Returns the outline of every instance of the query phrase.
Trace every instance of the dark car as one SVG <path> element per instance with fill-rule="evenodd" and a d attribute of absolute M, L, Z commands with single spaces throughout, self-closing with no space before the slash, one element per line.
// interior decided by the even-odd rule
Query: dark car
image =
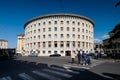
<path fill-rule="evenodd" d="M 60 57 L 62 55 L 58 54 L 51 54 L 50 57 Z"/>

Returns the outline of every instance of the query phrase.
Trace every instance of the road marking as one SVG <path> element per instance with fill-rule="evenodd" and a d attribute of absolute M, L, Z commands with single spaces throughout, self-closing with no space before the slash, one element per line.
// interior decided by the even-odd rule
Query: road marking
<path fill-rule="evenodd" d="M 43 69 L 43 71 L 49 72 L 55 74 L 68 78 L 71 78 L 72 76 L 72 75 L 61 72 L 56 71 L 48 69 Z"/>
<path fill-rule="evenodd" d="M 1 80 L 11 80 L 13 79 L 9 76 L 1 78 L 0 79 Z"/>
<path fill-rule="evenodd" d="M 51 75 L 49 75 L 45 73 L 38 71 L 32 71 L 33 73 L 43 77 L 50 80 L 62 80 L 59 78 L 57 78 Z"/>
<path fill-rule="evenodd" d="M 70 70 L 71 69 L 65 69 L 54 67 L 49 67 L 52 69 L 64 72 L 67 72 L 75 74 L 79 74 L 79 72 Z"/>
<path fill-rule="evenodd" d="M 88 67 L 80 66 L 70 65 L 64 64 L 64 68 L 73 68 L 86 69 L 91 69 Z"/>
<path fill-rule="evenodd" d="M 21 73 L 17 75 L 24 80 L 36 80 L 27 74 L 25 73 L 24 73 Z"/>

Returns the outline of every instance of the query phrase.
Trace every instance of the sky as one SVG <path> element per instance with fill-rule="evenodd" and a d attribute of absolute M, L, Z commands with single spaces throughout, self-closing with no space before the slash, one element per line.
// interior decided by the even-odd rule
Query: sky
<path fill-rule="evenodd" d="M 49 14 L 64 13 L 75 14 L 88 17 L 89 18 L 93 20 L 95 25 L 94 28 L 94 37 L 95 41 L 99 41 L 103 40 L 108 37 L 107 35 L 119 22 L 120 24 L 120 6 L 116 7 L 115 8 L 115 4 L 120 0 L 0 0 L 0 39 L 4 39 L 8 41 L 8 48 L 16 48 L 17 46 L 17 35 L 20 34 L 24 34 L 24 28 L 23 28 L 25 23 L 32 18 L 43 15 Z"/>

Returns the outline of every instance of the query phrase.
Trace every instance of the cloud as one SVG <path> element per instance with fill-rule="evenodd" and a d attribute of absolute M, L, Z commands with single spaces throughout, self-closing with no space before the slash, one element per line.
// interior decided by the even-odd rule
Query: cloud
<path fill-rule="evenodd" d="M 101 40 L 97 38 L 95 40 L 94 38 L 94 43 L 102 43 L 102 40 Z"/>
<path fill-rule="evenodd" d="M 104 39 L 110 38 L 109 37 L 109 35 L 107 34 L 105 34 L 101 37 Z"/>

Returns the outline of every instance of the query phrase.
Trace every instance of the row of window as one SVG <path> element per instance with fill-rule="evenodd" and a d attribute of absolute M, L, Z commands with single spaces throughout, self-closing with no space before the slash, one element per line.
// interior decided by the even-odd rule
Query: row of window
<path fill-rule="evenodd" d="M 50 26 L 47 31 L 46 28 L 43 28 L 42 27 L 42 31 L 41 30 L 41 29 L 35 30 L 28 32 L 26 32 L 26 36 L 28 34 L 37 33 L 38 30 L 38 33 L 41 32 L 51 32 L 52 30 L 52 28 Z M 86 32 L 88 34 L 92 34 L 94 33 L 88 30 L 82 29 L 81 28 L 81 32 L 84 33 Z M 75 27 L 71 28 L 71 29 L 74 33 L 75 31 L 80 32 L 80 28 L 73 28 Z M 66 31 L 70 31 L 70 28 L 71 27 L 66 27 Z M 54 31 L 58 31 L 58 27 L 54 27 Z M 64 31 L 64 28 L 62 27 L 60 27 L 60 31 Z"/>
<path fill-rule="evenodd" d="M 38 48 L 43 47 L 43 48 L 47 46 L 47 44 L 49 48 L 52 47 L 52 44 L 55 48 L 60 47 L 65 47 L 66 44 L 66 47 L 70 47 L 70 45 L 73 47 L 80 47 L 80 45 L 83 47 L 87 46 L 85 47 L 91 47 L 92 44 L 87 42 L 83 42 L 77 41 L 79 42 L 71 41 L 73 42 L 67 41 L 66 42 L 66 43 L 62 41 L 60 41 L 59 45 L 57 41 L 54 41 L 53 45 L 51 41 L 47 41 L 49 42 L 39 42 L 29 43 L 28 42 L 27 47 L 32 47 L 30 48 L 37 46 Z"/>
<path fill-rule="evenodd" d="M 53 24 L 55 25 L 60 24 L 61 25 L 65 24 L 70 25 L 68 24 L 76 25 L 80 26 L 81 24 L 84 28 L 84 26 L 91 28 L 93 28 L 88 24 L 82 23 L 74 21 L 65 21 L 67 22 L 63 21 L 61 21 L 57 22 L 59 21 L 54 21 Z M 47 21 L 49 22 L 44 22 L 36 24 L 32 24 L 31 26 L 26 27 L 26 29 L 33 28 L 31 27 L 36 27 L 38 25 L 39 26 L 44 25 L 45 27 L 46 24 L 51 25 L 52 23 L 52 21 Z"/>
<path fill-rule="evenodd" d="M 42 35 L 42 38 L 41 37 L 40 35 L 26 38 L 26 40 L 38 39 L 45 39 L 52 38 L 52 35 L 50 34 L 46 35 Z M 65 36 L 65 34 L 60 34 L 60 38 L 74 38 L 80 39 L 80 35 L 74 35 L 76 34 L 69 35 L 71 34 L 66 34 L 66 36 L 67 37 L 63 37 Z M 91 40 L 92 38 L 93 37 L 82 35 L 81 34 L 81 39 Z M 59 38 L 58 35 L 59 34 L 55 34 L 54 33 L 53 38 Z"/>

